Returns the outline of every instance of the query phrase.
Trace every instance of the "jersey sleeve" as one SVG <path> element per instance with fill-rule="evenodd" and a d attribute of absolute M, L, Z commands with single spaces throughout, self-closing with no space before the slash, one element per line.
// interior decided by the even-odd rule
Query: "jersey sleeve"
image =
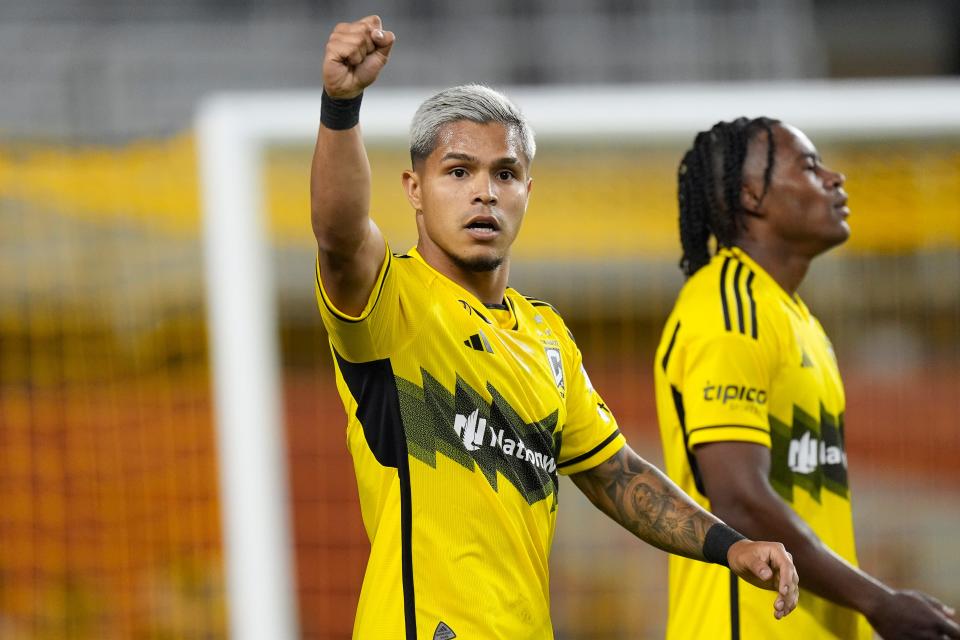
<path fill-rule="evenodd" d="M 403 312 L 407 308 L 404 277 L 398 271 L 395 260 L 387 246 L 384 259 L 364 309 L 354 317 L 340 310 L 333 304 L 323 286 L 318 257 L 316 265 L 315 290 L 321 317 L 330 339 L 331 346 L 340 357 L 354 363 L 367 362 L 387 358 L 393 350 L 410 338 L 413 330 L 411 314 Z"/>
<path fill-rule="evenodd" d="M 759 340 L 737 333 L 725 333 L 693 339 L 686 347 L 681 388 L 684 412 L 684 426 L 687 436 L 687 445 L 691 448 L 699 444 L 722 441 L 744 441 L 771 447 L 768 407 L 771 372 L 769 360 Z"/>
<path fill-rule="evenodd" d="M 573 357 L 569 360 L 570 372 L 566 397 L 567 419 L 563 428 L 561 444 L 557 467 L 559 473 L 569 475 L 590 469 L 605 461 L 622 448 L 626 442 L 611 412 L 593 386 L 583 365 L 581 352 L 571 338 L 570 345 Z"/>

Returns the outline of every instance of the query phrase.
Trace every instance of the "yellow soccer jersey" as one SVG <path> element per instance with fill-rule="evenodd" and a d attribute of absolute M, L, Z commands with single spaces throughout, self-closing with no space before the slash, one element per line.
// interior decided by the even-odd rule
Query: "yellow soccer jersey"
<path fill-rule="evenodd" d="M 365 310 L 354 318 L 335 309 L 317 277 L 318 305 L 330 338 L 339 391 L 347 413 L 347 444 L 353 458 L 363 521 L 372 546 L 354 625 L 354 638 L 365 640 L 479 638 L 553 638 L 549 612 L 548 561 L 557 512 L 557 473 L 569 474 L 591 468 L 613 455 L 625 444 L 614 419 L 592 387 L 582 365 L 581 354 L 559 315 L 551 306 L 508 289 L 503 304 L 490 307 L 428 265 L 415 250 L 404 256 L 388 252 Z"/>
<path fill-rule="evenodd" d="M 831 549 L 855 565 L 856 559 L 844 444 L 844 393 L 833 350 L 819 323 L 798 297 L 789 295 L 741 249 L 723 249 L 685 284 L 665 327 L 655 361 L 655 381 L 658 413 L 667 473 L 704 508 L 711 508 L 699 475 L 693 448 L 702 443 L 742 440 L 771 448 L 770 484 Z M 810 638 L 870 639 L 871 633 L 865 620 L 855 612 L 802 590 L 797 610 L 780 622 L 773 619 L 773 595 L 740 581 L 727 568 L 670 556 L 668 639 L 681 640 L 731 638 L 737 639 Z"/>

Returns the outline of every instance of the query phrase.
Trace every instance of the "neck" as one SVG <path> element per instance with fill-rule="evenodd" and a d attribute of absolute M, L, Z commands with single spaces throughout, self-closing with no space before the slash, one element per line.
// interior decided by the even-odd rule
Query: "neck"
<path fill-rule="evenodd" d="M 790 295 L 794 295 L 802 282 L 809 268 L 811 258 L 791 252 L 789 248 L 776 243 L 764 242 L 759 242 L 752 238 L 745 237 L 738 240 L 736 245 L 746 253 L 756 262 Z"/>
<path fill-rule="evenodd" d="M 503 303 L 509 275 L 509 257 L 505 257 L 499 266 L 491 270 L 485 271 L 476 271 L 465 268 L 460 264 L 451 259 L 444 251 L 434 250 L 420 242 L 416 248 L 425 261 L 437 271 L 462 287 L 472 294 L 483 304 L 498 304 Z"/>
<path fill-rule="evenodd" d="M 445 275 L 475 296 L 482 304 L 499 304 L 504 302 L 505 292 L 508 280 L 509 266 L 506 261 L 493 271 L 481 272 L 464 271 L 459 269 L 453 274 L 441 271 Z"/>

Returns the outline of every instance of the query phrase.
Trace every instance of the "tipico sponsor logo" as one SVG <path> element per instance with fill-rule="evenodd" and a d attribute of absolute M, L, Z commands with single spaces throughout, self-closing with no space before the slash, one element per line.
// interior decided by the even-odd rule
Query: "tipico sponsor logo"
<path fill-rule="evenodd" d="M 745 385 L 727 384 L 712 385 L 708 382 L 703 391 L 703 399 L 710 402 L 717 401 L 723 404 L 733 401 L 744 401 L 761 405 L 767 404 L 767 391 L 763 389 L 753 388 Z"/>
<path fill-rule="evenodd" d="M 508 456 L 513 456 L 543 470 L 548 473 L 553 473 L 556 468 L 556 462 L 552 456 L 533 450 L 526 446 L 522 440 L 504 437 L 504 429 L 488 428 L 486 419 L 479 417 L 479 410 L 475 410 L 468 415 L 456 414 L 454 421 L 454 429 L 468 451 L 476 451 L 484 446 L 493 447 L 501 451 Z"/>
<path fill-rule="evenodd" d="M 807 431 L 800 438 L 791 440 L 788 453 L 788 465 L 793 472 L 803 474 L 810 474 L 816 471 L 820 465 L 841 465 L 845 467 L 847 463 L 845 452 L 838 446 L 828 445 L 823 441 L 813 436 L 811 432 Z"/>

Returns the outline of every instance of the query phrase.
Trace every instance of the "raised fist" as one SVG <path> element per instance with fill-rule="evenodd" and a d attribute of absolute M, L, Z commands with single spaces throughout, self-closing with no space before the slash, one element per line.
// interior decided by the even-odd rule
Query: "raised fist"
<path fill-rule="evenodd" d="M 380 16 L 372 15 L 352 23 L 339 23 L 330 35 L 326 48 L 323 63 L 323 83 L 327 94 L 334 98 L 345 99 L 357 96 L 368 86 L 374 82 L 387 61 L 391 49 L 395 41 L 395 36 L 393 32 L 383 30 Z"/>

